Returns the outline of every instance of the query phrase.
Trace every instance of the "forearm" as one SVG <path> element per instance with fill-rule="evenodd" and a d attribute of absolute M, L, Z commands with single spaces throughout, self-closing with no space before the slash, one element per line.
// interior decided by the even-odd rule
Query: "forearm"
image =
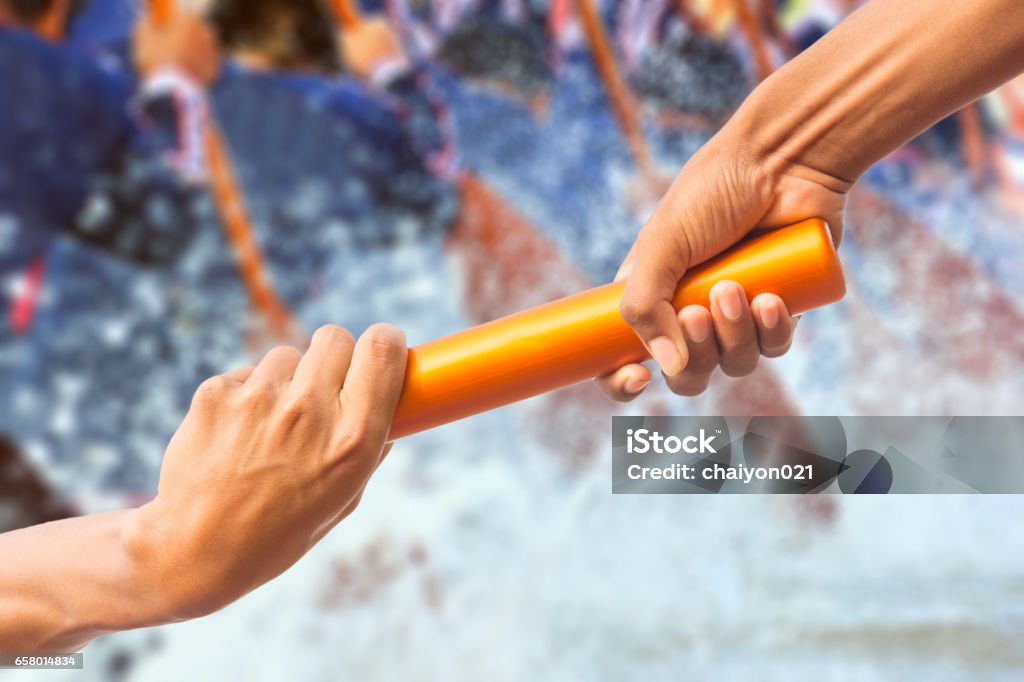
<path fill-rule="evenodd" d="M 953 3 L 942 0 L 874 0 L 856 12 L 830 33 L 759 86 L 728 125 L 736 138 L 746 140 L 753 153 L 770 162 L 777 171 L 796 165 L 851 184 L 873 164 L 939 120 L 1024 70 L 1024 4 L 1018 0 L 975 0 Z"/>
<path fill-rule="evenodd" d="M 159 585 L 151 579 L 139 560 L 127 551 L 123 532 L 134 511 L 120 511 L 111 513 L 65 520 L 0 535 L 0 652 L 67 652 L 79 649 L 97 636 L 117 631 L 160 624 L 169 620 L 159 596 Z"/>

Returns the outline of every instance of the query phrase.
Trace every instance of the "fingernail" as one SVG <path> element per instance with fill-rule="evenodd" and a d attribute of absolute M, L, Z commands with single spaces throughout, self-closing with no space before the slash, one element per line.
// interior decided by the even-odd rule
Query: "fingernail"
<path fill-rule="evenodd" d="M 722 312 L 729 320 L 736 321 L 742 316 L 743 310 L 742 290 L 738 284 L 730 283 L 725 285 L 718 287 L 718 300 L 719 306 Z"/>
<path fill-rule="evenodd" d="M 760 315 L 762 323 L 766 329 L 773 329 L 778 325 L 780 318 L 780 310 L 777 302 L 773 300 L 770 303 L 760 306 Z"/>
<path fill-rule="evenodd" d="M 661 368 L 662 372 L 669 376 L 672 376 L 682 371 L 682 360 L 678 350 L 673 342 L 668 337 L 658 337 L 650 342 L 650 348 L 652 356 Z"/>
<path fill-rule="evenodd" d="M 617 282 L 628 278 L 631 273 L 633 269 L 633 262 L 624 262 L 620 267 L 614 279 L 615 282 Z"/>
<path fill-rule="evenodd" d="M 691 340 L 696 343 L 702 343 L 710 336 L 711 330 L 711 326 L 706 313 L 700 314 L 683 315 L 682 322 L 684 329 Z"/>
<path fill-rule="evenodd" d="M 650 381 L 649 379 L 641 379 L 634 377 L 628 377 L 623 386 L 623 387 L 626 392 L 631 395 L 635 395 L 640 393 L 649 385 Z"/>

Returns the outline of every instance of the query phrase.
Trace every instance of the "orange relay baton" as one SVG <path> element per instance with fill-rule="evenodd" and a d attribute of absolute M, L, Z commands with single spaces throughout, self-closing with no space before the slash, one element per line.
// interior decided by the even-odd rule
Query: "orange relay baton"
<path fill-rule="evenodd" d="M 603 286 L 412 348 L 409 353 L 405 384 L 389 437 L 396 439 L 605 374 L 626 364 L 649 359 L 646 349 L 618 311 L 625 282 Z M 674 302 L 677 310 L 692 304 L 708 306 L 711 287 L 722 279 L 741 283 L 749 299 L 766 292 L 780 295 L 793 315 L 840 300 L 847 288 L 828 226 L 820 219 L 812 219 L 744 241 L 725 253 L 689 271 L 677 290 Z"/>

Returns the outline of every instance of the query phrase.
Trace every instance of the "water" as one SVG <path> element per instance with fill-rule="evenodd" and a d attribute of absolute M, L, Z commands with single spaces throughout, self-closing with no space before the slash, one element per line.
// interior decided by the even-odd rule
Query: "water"
<path fill-rule="evenodd" d="M 540 398 L 400 442 L 373 481 L 359 510 L 292 570 L 219 614 L 198 621 L 104 638 L 87 648 L 85 673 L 18 673 L 20 679 L 132 680 L 229 679 L 263 680 L 410 679 L 420 680 L 625 679 L 672 680 L 1017 680 L 1024 667 L 1024 530 L 1016 521 L 1024 506 L 1017 496 L 836 498 L 837 509 L 815 508 L 803 499 L 768 497 L 611 496 L 609 449 L 601 438 L 584 461 L 542 437 L 536 416 L 551 404 Z M 913 383 L 884 393 L 908 356 L 928 371 L 946 356 L 915 343 L 934 323 L 923 315 L 906 321 L 906 306 L 871 306 L 882 328 L 898 329 L 897 342 L 868 344 L 881 364 L 856 365 L 849 357 L 859 321 L 847 302 L 803 321 L 797 352 L 775 365 L 805 413 L 848 413 L 858 395 L 870 395 L 874 413 L 915 413 L 935 399 L 963 414 L 985 404 L 995 412 L 1012 408 L 1020 394 L 1014 374 L 980 380 L 953 365 L 921 394 Z M 304 313 L 310 326 L 333 318 L 358 330 L 375 316 L 402 324 L 414 344 L 466 325 L 457 297 L 459 265 L 425 247 L 338 262 L 335 286 Z M 683 414 L 694 407 L 656 387 L 648 400 L 620 411 L 662 409 Z M 64 464 L 95 469 L 95 460 Z M 74 480 L 58 467 L 54 480 Z"/>
<path fill-rule="evenodd" d="M 1019 680 L 1024 674 L 1024 533 L 1019 522 L 1024 504 L 1017 496 L 827 498 L 830 503 L 778 497 L 611 496 L 610 445 L 597 426 L 592 442 L 574 450 L 571 425 L 554 441 L 541 415 L 553 404 L 540 398 L 400 442 L 370 485 L 359 510 L 289 572 L 222 612 L 198 621 L 110 636 L 87 647 L 85 672 L 0 673 L 0 679 L 173 681 L 184 680 L 525 680 L 901 680 Z M 996 199 L 966 190 L 960 174 L 950 171 L 919 186 L 869 186 L 927 227 L 928 240 L 900 236 L 900 219 L 858 212 L 843 256 L 855 285 L 848 302 L 805 316 L 792 354 L 772 364 L 799 408 L 807 414 L 994 414 L 1019 412 L 1024 351 L 1015 346 L 1024 335 L 1016 294 L 1024 245 L 1020 216 L 999 207 Z M 308 329 L 330 321 L 360 330 L 377 319 L 398 323 L 415 344 L 464 327 L 460 267 L 434 243 L 360 255 L 341 255 L 326 273 L 323 295 L 300 311 Z M 139 488 L 97 491 L 120 462 L 109 450 L 82 448 L 82 457 L 54 459 L 43 450 L 29 450 L 54 483 L 95 510 L 154 490 L 159 453 L 149 442 Z M 558 236 L 565 245 L 584 241 L 590 272 L 603 271 L 628 240 L 603 229 Z M 647 400 L 618 411 L 686 413 L 701 408 L 655 387 Z M 224 343 L 211 369 L 218 372 L 247 360 L 238 348 L 213 334 L 200 340 Z M 513 196 L 531 215 L 550 216 L 538 197 Z M 997 359 L 990 367 L 976 364 L 977 349 Z M 967 274 L 948 266 L 967 262 L 978 267 Z M 158 374 L 169 385 L 180 380 L 166 369 Z"/>
<path fill-rule="evenodd" d="M 1018 516 L 1021 502 L 1015 497 L 934 497 L 843 500 L 837 523 L 826 529 L 802 517 L 791 498 L 699 498 L 609 495 L 605 461 L 591 473 L 573 476 L 531 447 L 491 449 L 485 438 L 474 457 L 437 450 L 437 441 L 462 439 L 478 429 L 456 427 L 430 445 L 413 441 L 397 448 L 372 484 L 360 510 L 290 572 L 225 611 L 204 620 L 110 638 L 88 648 L 86 679 L 104 680 L 103 661 L 122 647 L 137 653 L 137 663 L 126 679 L 334 680 L 343 678 L 441 680 L 624 679 L 1018 680 L 1024 660 L 1019 644 L 1024 628 L 1024 530 L 1004 520 Z"/>

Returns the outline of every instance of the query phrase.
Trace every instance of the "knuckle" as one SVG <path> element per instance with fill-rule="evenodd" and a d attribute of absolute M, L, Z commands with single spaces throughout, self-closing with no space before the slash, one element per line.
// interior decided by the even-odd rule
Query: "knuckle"
<path fill-rule="evenodd" d="M 671 377 L 666 377 L 666 382 L 669 388 L 674 394 L 685 397 L 694 397 L 703 393 L 708 387 L 717 365 L 706 371 L 696 371 L 689 367 L 678 375 Z"/>
<path fill-rule="evenodd" d="M 624 320 L 634 328 L 641 327 L 648 327 L 654 324 L 656 317 L 656 308 L 647 301 L 627 292 L 622 298 L 620 302 L 620 313 Z"/>
<path fill-rule="evenodd" d="M 275 390 L 271 385 L 263 383 L 245 384 L 240 395 L 240 403 L 242 407 L 248 411 L 262 411 L 268 408 L 275 400 Z"/>
<path fill-rule="evenodd" d="M 723 357 L 721 361 L 721 365 L 723 373 L 730 377 L 737 378 L 744 377 L 754 372 L 759 364 L 760 355 L 757 353 L 745 353 Z"/>
<path fill-rule="evenodd" d="M 306 391 L 300 391 L 290 395 L 282 406 L 281 410 L 284 418 L 290 421 L 302 420 L 317 416 L 321 413 L 321 401 L 312 392 Z"/>
<path fill-rule="evenodd" d="M 317 330 L 314 334 L 315 339 L 321 341 L 330 346 L 343 345 L 354 345 L 355 341 L 352 335 L 348 330 L 336 325 L 324 325 Z"/>
<path fill-rule="evenodd" d="M 784 338 L 775 343 L 764 343 L 761 350 L 761 356 L 768 358 L 776 358 L 786 354 L 790 349 L 792 345 L 792 338 Z"/>
<path fill-rule="evenodd" d="M 198 388 L 197 392 L 206 394 L 209 393 L 218 393 L 224 391 L 227 387 L 227 382 L 223 376 L 218 375 L 209 378 L 203 381 Z"/>
<path fill-rule="evenodd" d="M 266 357 L 269 359 L 282 360 L 293 359 L 297 359 L 301 357 L 301 353 L 296 348 L 289 346 L 278 346 L 269 351 Z"/>
<path fill-rule="evenodd" d="M 207 379 L 198 386 L 194 396 L 194 404 L 203 407 L 214 405 L 220 403 L 223 399 L 228 389 L 228 382 L 221 376 L 216 376 Z"/>
<path fill-rule="evenodd" d="M 622 403 L 628 403 L 637 398 L 639 394 L 629 394 L 623 389 L 617 386 L 610 381 L 604 378 L 599 378 L 594 380 L 605 396 L 614 401 Z"/>
<path fill-rule="evenodd" d="M 772 329 L 766 329 L 760 324 L 757 332 L 757 336 L 760 346 L 767 348 L 777 348 L 786 345 L 789 341 L 792 335 L 791 328 L 786 326 L 786 320 L 780 320 L 776 328 Z"/>
<path fill-rule="evenodd" d="M 369 437 L 369 429 L 367 424 L 362 420 L 353 420 L 344 424 L 338 431 L 335 441 L 335 451 L 338 455 L 343 457 L 357 451 L 365 445 Z"/>
<path fill-rule="evenodd" d="M 715 354 L 703 352 L 697 353 L 691 351 L 690 357 L 685 371 L 695 374 L 710 374 L 718 365 L 718 359 Z"/>
<path fill-rule="evenodd" d="M 371 357 L 376 360 L 389 365 L 404 361 L 406 349 L 404 339 L 398 330 L 387 325 L 374 325 L 365 332 L 362 340 L 366 344 Z"/>
<path fill-rule="evenodd" d="M 670 384 L 670 388 L 674 394 L 684 397 L 695 397 L 701 395 L 708 388 L 710 381 L 710 373 L 698 378 L 693 378 L 688 381 L 674 385 Z"/>

